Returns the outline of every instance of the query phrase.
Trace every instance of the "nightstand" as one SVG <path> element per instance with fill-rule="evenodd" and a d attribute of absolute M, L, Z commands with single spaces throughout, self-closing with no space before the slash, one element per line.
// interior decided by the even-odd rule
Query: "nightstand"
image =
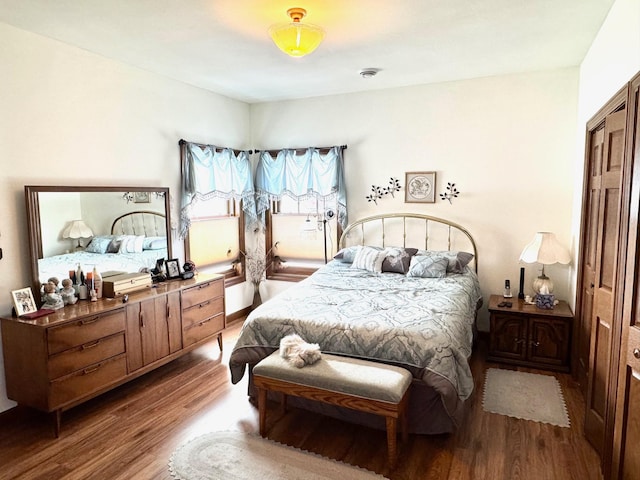
<path fill-rule="evenodd" d="M 574 316 L 566 301 L 561 301 L 552 309 L 546 310 L 527 304 L 522 300 L 515 298 L 506 299 L 500 295 L 492 295 L 489 302 L 490 322 L 490 339 L 488 360 L 536 368 L 569 372 L 569 364 L 571 332 Z M 504 301 L 512 302 L 512 308 L 497 306 Z"/>

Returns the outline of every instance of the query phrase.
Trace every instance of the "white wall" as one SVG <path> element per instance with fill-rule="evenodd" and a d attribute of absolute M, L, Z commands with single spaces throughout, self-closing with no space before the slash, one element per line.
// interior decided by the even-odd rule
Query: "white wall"
<path fill-rule="evenodd" d="M 0 64 L 3 70 L 0 79 L 0 149 L 2 172 L 0 176 L 0 243 L 4 256 L 0 264 L 0 314 L 7 315 L 11 309 L 10 291 L 30 284 L 28 241 L 23 187 L 27 184 L 168 186 L 173 194 L 172 217 L 178 219 L 180 170 L 178 142 L 179 138 L 240 148 L 249 148 L 249 105 L 134 68 L 0 23 Z M 14 405 L 6 397 L 3 373 L 0 377 L 0 412 Z M 173 239 L 175 258 L 184 258 L 182 244 Z M 4 371 L 0 356 L 0 372 Z"/>
<path fill-rule="evenodd" d="M 574 263 L 577 262 L 577 247 L 579 240 L 583 178 L 585 137 L 586 123 L 598 110 L 640 70 L 640 0 L 617 0 L 613 5 L 597 36 L 591 46 L 580 67 L 579 81 L 577 144 L 574 168 L 575 185 L 574 190 L 573 237 L 572 243 L 576 245 Z M 576 279 L 572 278 L 571 297 L 575 304 Z"/>
<path fill-rule="evenodd" d="M 488 330 L 487 302 L 490 294 L 503 292 L 504 279 L 510 279 L 515 293 L 518 289 L 520 252 L 538 230 L 554 231 L 561 242 L 570 246 L 575 148 L 578 76 L 577 67 L 546 72 L 496 77 L 292 101 L 251 105 L 252 145 L 257 148 L 320 146 L 348 144 L 345 156 L 349 216 L 351 220 L 381 212 L 409 211 L 431 214 L 450 219 L 467 227 L 476 240 L 479 253 L 479 275 L 485 303 L 480 320 L 480 329 Z M 404 204 L 404 192 L 372 204 L 365 199 L 372 185 L 385 185 L 391 176 L 399 178 L 403 186 L 407 171 L 437 171 L 437 193 L 443 192 L 447 182 L 454 182 L 462 194 L 450 204 L 439 200 L 434 204 Z M 567 299 L 569 290 L 570 267 L 554 266 L 546 270 L 555 283 L 557 297 Z M 532 265 L 526 267 L 525 291 L 529 294 L 537 268 Z M 267 281 L 267 287 L 277 292 L 278 287 Z"/>

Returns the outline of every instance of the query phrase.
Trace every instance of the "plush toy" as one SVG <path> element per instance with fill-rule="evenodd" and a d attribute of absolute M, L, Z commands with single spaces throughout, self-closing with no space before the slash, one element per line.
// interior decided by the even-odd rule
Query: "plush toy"
<path fill-rule="evenodd" d="M 43 302 L 42 308 L 56 310 L 64 307 L 64 303 L 61 295 L 56 292 L 56 285 L 52 282 L 47 282 L 44 286 L 44 291 Z"/>
<path fill-rule="evenodd" d="M 68 279 L 62 279 L 62 289 L 60 292 L 61 296 L 65 305 L 70 304 L 74 304 L 79 300 L 75 295 L 75 289 L 74 291 L 72 280 Z"/>
<path fill-rule="evenodd" d="M 305 342 L 298 334 L 291 334 L 282 338 L 280 342 L 280 355 L 292 364 L 298 368 L 302 368 L 306 365 L 312 365 L 321 359 L 320 348 L 318 344 L 313 344 Z"/>

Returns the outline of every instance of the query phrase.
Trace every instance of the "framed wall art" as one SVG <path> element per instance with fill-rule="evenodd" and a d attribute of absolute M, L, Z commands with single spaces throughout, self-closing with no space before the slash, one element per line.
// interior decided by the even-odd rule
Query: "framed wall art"
<path fill-rule="evenodd" d="M 37 311 L 37 307 L 32 291 L 30 287 L 26 287 L 18 290 L 11 291 L 11 295 L 17 316 L 20 316 L 33 313 Z"/>
<path fill-rule="evenodd" d="M 436 172 L 406 172 L 405 187 L 405 203 L 435 203 L 436 195 Z"/>
<path fill-rule="evenodd" d="M 134 192 L 134 203 L 150 203 L 151 201 L 151 192 L 147 191 L 143 191 L 141 192 Z"/>

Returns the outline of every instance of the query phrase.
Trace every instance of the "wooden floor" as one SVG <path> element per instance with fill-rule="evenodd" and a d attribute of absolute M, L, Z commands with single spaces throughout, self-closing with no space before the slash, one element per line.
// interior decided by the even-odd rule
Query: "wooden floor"
<path fill-rule="evenodd" d="M 166 463 L 177 446 L 193 437 L 210 431 L 225 430 L 258 432 L 257 411 L 246 399 L 246 383 L 231 385 L 226 364 L 241 323 L 235 323 L 224 334 L 225 351 L 222 357 L 215 341 L 139 379 L 64 413 L 61 438 L 53 438 L 50 416 L 19 407 L 0 414 L 0 479 L 170 479 Z M 601 480 L 598 456 L 583 437 L 582 423 L 584 404 L 577 386 L 567 374 L 557 374 L 564 394 L 571 422 L 569 429 L 483 412 L 482 395 L 485 369 L 499 365 L 485 362 L 485 350 L 480 342 L 472 359 L 475 388 L 464 427 L 450 435 L 428 436 L 411 435 L 408 444 L 399 443 L 400 455 L 397 469 L 389 471 L 385 464 L 386 446 L 384 433 L 293 409 L 281 418 L 276 404 L 272 404 L 267 426 L 270 438 L 332 458 L 373 470 L 394 480 L 417 479 L 463 480 L 470 479 Z"/>

